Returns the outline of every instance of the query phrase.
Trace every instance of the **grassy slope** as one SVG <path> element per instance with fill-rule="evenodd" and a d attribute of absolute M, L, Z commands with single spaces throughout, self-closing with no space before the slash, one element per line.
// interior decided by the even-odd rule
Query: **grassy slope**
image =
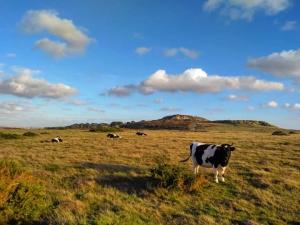
<path fill-rule="evenodd" d="M 222 127 L 204 132 L 156 131 L 147 131 L 148 137 L 137 137 L 134 130 L 127 130 L 122 133 L 123 140 L 108 140 L 105 133 L 96 133 L 79 130 L 48 130 L 36 137 L 24 137 L 20 139 L 10 140 L 0 139 L 0 158 L 13 159 L 20 162 L 30 174 L 30 176 L 40 180 L 46 188 L 47 195 L 51 196 L 53 206 L 46 221 L 56 223 L 83 224 L 231 224 L 237 221 L 252 220 L 265 224 L 287 224 L 299 221 L 300 201 L 300 133 L 287 136 L 271 136 L 271 129 L 241 129 L 234 127 Z M 156 159 L 162 157 L 175 164 L 181 159 L 187 157 L 189 144 L 195 140 L 211 143 L 234 143 L 238 149 L 233 153 L 227 173 L 226 183 L 215 184 L 210 170 L 201 168 L 201 173 L 205 174 L 208 181 L 197 193 L 185 193 L 181 191 L 158 188 L 151 191 L 147 191 L 146 185 L 149 180 L 149 169 L 155 165 Z M 41 143 L 42 140 L 50 139 L 58 134 L 66 140 L 62 143 Z M 0 130 L 6 132 L 23 134 L 24 130 Z M 186 168 L 190 169 L 190 162 L 185 164 Z M 46 130 L 36 130 L 37 134 Z"/>

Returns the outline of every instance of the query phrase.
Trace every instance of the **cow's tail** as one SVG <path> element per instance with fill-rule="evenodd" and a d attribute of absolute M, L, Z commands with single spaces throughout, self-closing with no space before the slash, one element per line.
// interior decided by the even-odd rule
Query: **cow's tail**
<path fill-rule="evenodd" d="M 190 147 L 190 153 L 188 157 L 189 158 L 183 159 L 185 160 L 181 160 L 178 162 L 184 162 L 188 161 L 192 154 L 192 149 Z"/>

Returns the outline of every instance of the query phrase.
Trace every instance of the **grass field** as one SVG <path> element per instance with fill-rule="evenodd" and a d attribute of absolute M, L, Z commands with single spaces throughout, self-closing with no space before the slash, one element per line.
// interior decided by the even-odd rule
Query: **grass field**
<path fill-rule="evenodd" d="M 106 138 L 106 133 L 98 133 L 81 130 L 32 130 L 39 135 L 7 138 L 0 138 L 0 224 L 76 224 L 226 224 L 250 224 L 251 221 L 260 224 L 300 224 L 300 134 L 277 136 L 271 135 L 273 129 L 226 129 L 209 129 L 205 132 L 161 131 L 146 131 L 147 137 L 135 136 L 135 130 L 126 130 L 121 133 L 122 139 L 112 140 Z M 189 144 L 195 140 L 211 143 L 234 143 L 237 150 L 233 152 L 226 175 L 226 183 L 215 184 L 211 170 L 202 168 L 200 170 L 206 181 L 197 191 L 187 192 L 175 188 L 171 189 L 155 186 L 149 170 L 156 165 L 158 159 L 174 165 L 187 156 Z M 64 143 L 42 142 L 58 135 L 64 138 Z M 0 132 L 22 134 L 27 130 L 17 129 L 2 129 Z M 182 166 L 192 174 L 190 161 Z"/>

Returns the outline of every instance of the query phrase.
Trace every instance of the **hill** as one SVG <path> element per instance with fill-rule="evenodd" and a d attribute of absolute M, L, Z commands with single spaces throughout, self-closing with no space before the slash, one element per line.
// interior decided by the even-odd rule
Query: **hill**
<path fill-rule="evenodd" d="M 125 123 L 118 121 L 111 122 L 110 124 L 106 123 L 78 123 L 63 127 L 48 127 L 48 129 L 97 129 L 111 127 L 116 127 L 134 129 L 152 129 L 159 130 L 163 129 L 172 130 L 181 130 L 200 131 L 210 127 L 218 128 L 231 127 L 268 128 L 276 128 L 276 127 L 264 121 L 248 120 L 209 120 L 203 117 L 187 115 L 176 114 L 174 115 L 170 115 L 159 119 L 153 120 L 146 120 L 126 122 Z"/>
<path fill-rule="evenodd" d="M 183 115 L 177 114 L 175 115 L 167 116 L 160 119 L 147 121 L 143 120 L 138 122 L 129 122 L 123 125 L 123 126 L 127 128 L 142 129 L 159 129 L 182 130 L 191 130 L 193 131 L 202 130 L 206 128 L 213 127 L 235 126 L 246 127 L 264 127 L 275 128 L 275 126 L 268 123 L 264 121 L 248 120 L 217 120 L 213 121 L 202 117 L 187 115 Z"/>

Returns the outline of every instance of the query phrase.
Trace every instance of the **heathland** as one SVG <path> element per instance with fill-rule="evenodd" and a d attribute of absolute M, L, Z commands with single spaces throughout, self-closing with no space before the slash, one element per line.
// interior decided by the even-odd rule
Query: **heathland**
<path fill-rule="evenodd" d="M 285 131 L 278 135 L 271 134 L 279 128 L 271 126 L 252 126 L 223 123 L 218 126 L 208 126 L 198 131 L 177 130 L 143 130 L 148 136 L 138 136 L 134 133 L 138 130 L 124 128 L 119 133 L 122 139 L 108 139 L 105 132 L 91 132 L 87 129 L 33 129 L 25 135 L 28 130 L 20 129 L 0 129 L 0 224 L 62 224 L 213 224 L 300 224 L 300 133 Z M 153 176 L 153 169 L 160 165 L 165 165 L 171 170 L 167 173 L 182 171 L 188 176 L 193 176 L 191 162 L 179 163 L 180 159 L 186 158 L 189 153 L 188 146 L 193 141 L 198 141 L 217 144 L 224 143 L 234 144 L 236 149 L 232 154 L 226 174 L 226 183 L 214 183 L 213 175 L 210 169 L 200 168 L 201 182 L 192 189 L 181 188 L 180 182 L 176 181 L 176 185 L 164 185 Z M 63 143 L 50 143 L 50 139 L 59 135 L 64 139 Z"/>

